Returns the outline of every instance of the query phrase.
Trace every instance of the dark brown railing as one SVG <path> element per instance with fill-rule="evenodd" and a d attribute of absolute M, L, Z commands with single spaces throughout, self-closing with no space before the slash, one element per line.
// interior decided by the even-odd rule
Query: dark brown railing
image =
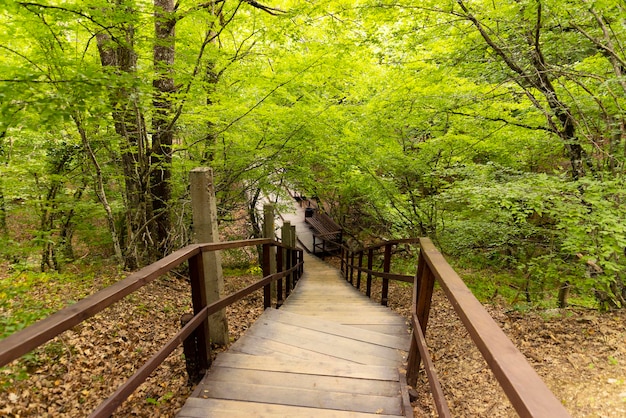
<path fill-rule="evenodd" d="M 389 280 L 413 283 L 415 276 L 390 273 L 391 263 L 394 247 L 404 244 L 419 244 L 420 238 L 411 238 L 388 241 L 362 249 L 356 250 L 352 250 L 344 245 L 341 246 L 341 270 L 346 280 L 358 289 L 362 287 L 362 275 L 366 274 L 365 283 L 365 294 L 371 298 L 372 278 L 377 277 L 382 279 L 381 299 L 380 300 L 381 305 L 387 306 L 388 302 Z M 382 262 L 382 272 L 374 269 L 374 262 L 378 260 Z M 379 258 L 382 250 L 382 260 Z M 366 267 L 363 266 L 365 261 Z"/>
<path fill-rule="evenodd" d="M 416 386 L 420 364 L 423 362 L 438 414 L 443 417 L 451 417 L 450 411 L 426 343 L 425 338 L 435 280 L 437 281 L 463 323 L 474 343 L 480 351 L 517 413 L 522 417 L 569 417 L 570 415 L 541 379 L 523 355 L 508 338 L 428 238 L 421 238 L 386 242 L 366 249 L 354 251 L 342 246 L 341 261 L 341 269 L 347 281 L 360 289 L 362 273 L 367 273 L 366 294 L 371 297 L 371 277 L 382 277 L 381 304 L 387 305 L 389 279 L 405 282 L 413 282 L 412 325 L 413 331 L 407 369 L 407 380 L 409 385 Z M 419 242 L 420 250 L 416 276 L 399 275 L 390 273 L 391 260 L 393 248 L 398 245 Z M 372 269 L 375 252 L 384 249 L 383 264 L 383 272 L 377 272 Z M 363 258 L 367 258 L 367 267 L 363 267 Z"/>
<path fill-rule="evenodd" d="M 130 275 L 126 278 L 0 341 L 0 367 L 20 357 L 120 300 L 126 296 L 188 260 L 194 314 L 178 333 L 90 415 L 92 417 L 108 417 L 161 364 L 174 349 L 191 337 L 196 343 L 196 374 L 201 375 L 209 368 L 211 360 L 210 345 L 208 343 L 208 317 L 257 290 L 263 288 L 265 309 L 272 306 L 272 294 L 270 286 L 272 282 L 277 282 L 277 297 L 276 304 L 280 305 L 284 299 L 283 290 L 286 298 L 303 272 L 303 257 L 302 250 L 285 246 L 281 243 L 266 239 L 252 240 L 190 245 Z M 262 265 L 264 277 L 259 281 L 208 305 L 203 287 L 204 270 L 202 253 L 206 252 L 261 245 L 263 249 L 263 258 Z M 280 247 L 283 251 L 276 251 L 277 272 L 271 274 L 272 247 Z"/>

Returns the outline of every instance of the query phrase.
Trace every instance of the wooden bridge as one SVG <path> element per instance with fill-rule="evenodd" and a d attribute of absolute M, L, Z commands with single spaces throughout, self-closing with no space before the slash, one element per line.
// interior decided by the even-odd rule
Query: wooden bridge
<path fill-rule="evenodd" d="M 426 331 L 434 282 L 438 282 L 519 415 L 523 417 L 569 417 L 568 413 L 427 238 L 392 241 L 362 250 L 354 250 L 341 246 L 341 271 L 292 246 L 268 239 L 190 245 L 129 276 L 125 279 L 31 326 L 0 341 L 0 367 L 41 345 L 92 316 L 184 262 L 188 262 L 194 312 L 190 321 L 89 416 L 108 417 L 163 361 L 180 344 L 185 343 L 185 355 L 197 372 L 205 375 L 177 417 L 322 417 L 413 416 L 406 383 L 415 385 L 421 364 L 426 374 L 437 412 L 441 417 L 451 415 L 424 337 Z M 203 253 L 246 246 L 263 246 L 263 279 L 235 293 L 209 303 L 203 290 Z M 260 289 L 263 293 L 265 312 L 245 334 L 225 352 L 219 354 L 209 369 L 211 356 L 208 340 L 208 316 Z M 386 308 L 389 280 L 412 282 L 413 300 L 410 335 L 406 321 Z M 418 241 L 421 249 L 416 276 L 404 276 L 390 272 L 392 247 Z M 302 213 L 284 215 L 284 220 L 293 222 L 303 248 L 310 240 Z M 355 289 L 365 285 L 365 295 L 370 296 L 373 276 L 382 279 L 380 304 L 375 303 Z M 382 271 L 376 271 L 372 261 L 381 250 Z M 272 268 L 272 247 L 276 247 L 276 272 Z M 272 297 L 271 283 L 276 283 L 277 295 Z"/>
<path fill-rule="evenodd" d="M 413 416 L 404 381 L 399 371 L 406 359 L 410 343 L 407 324 L 403 318 L 363 296 L 341 277 L 338 271 L 310 255 L 305 255 L 306 272 L 281 309 L 268 309 L 245 334 L 224 353 L 218 355 L 207 374 L 179 413 L 177 417 L 235 417 L 266 416 L 289 417 L 334 417 Z"/>

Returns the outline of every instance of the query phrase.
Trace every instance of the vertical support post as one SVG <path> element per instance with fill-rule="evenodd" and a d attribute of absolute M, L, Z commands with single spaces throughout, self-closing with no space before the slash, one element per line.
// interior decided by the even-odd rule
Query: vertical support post
<path fill-rule="evenodd" d="M 342 246 L 340 249 L 340 271 L 342 275 L 342 277 L 346 278 L 346 272 L 347 270 L 345 266 L 346 264 L 346 258 L 345 260 L 346 254 L 346 249 Z"/>
<path fill-rule="evenodd" d="M 418 287 L 415 301 L 416 305 L 416 314 L 421 326 L 424 337 L 426 334 L 426 330 L 431 306 L 432 296 L 434 288 L 435 279 L 434 275 L 423 258 L 421 253 L 418 263 L 424 265 L 418 277 Z"/>
<path fill-rule="evenodd" d="M 390 273 L 391 261 L 391 256 L 392 244 L 386 244 L 385 246 L 383 268 L 383 273 Z M 382 283 L 381 305 L 388 306 L 388 301 L 389 279 L 387 278 L 383 278 Z"/>
<path fill-rule="evenodd" d="M 349 280 L 351 285 L 354 285 L 354 263 L 355 255 L 354 251 L 351 251 L 350 254 L 350 278 Z"/>
<path fill-rule="evenodd" d="M 358 262 L 358 268 L 357 277 L 356 288 L 360 290 L 361 283 L 361 279 L 362 271 L 361 271 L 363 263 L 364 251 L 360 250 L 362 251 L 359 251 Z"/>
<path fill-rule="evenodd" d="M 417 319 L 423 335 L 425 336 L 434 287 L 435 277 L 426 262 L 423 254 L 423 250 L 420 250 L 416 275 L 414 280 L 412 309 L 412 313 Z M 411 342 L 407 364 L 407 380 L 409 385 L 415 386 L 417 382 L 421 358 L 414 335 L 412 335 Z"/>
<path fill-rule="evenodd" d="M 217 224 L 217 212 L 212 170 L 206 166 L 190 170 L 190 188 L 193 224 L 194 242 L 199 243 L 210 243 L 219 241 L 219 236 Z M 221 262 L 221 255 L 219 251 L 203 252 L 203 272 L 206 303 L 209 304 L 220 299 L 224 290 L 224 281 Z M 218 345 L 227 345 L 229 341 L 228 334 L 228 325 L 224 309 L 209 316 L 210 341 Z"/>
<path fill-rule="evenodd" d="M 262 263 L 263 277 L 266 277 L 272 274 L 271 252 L 272 244 L 263 244 L 262 259 Z M 272 295 L 271 288 L 271 284 L 266 284 L 263 289 L 264 309 L 271 308 Z"/>
<path fill-rule="evenodd" d="M 284 303 L 283 296 L 283 278 L 277 280 L 276 285 L 277 283 L 276 290 L 276 308 L 278 309 Z M 285 250 L 282 248 L 278 248 L 276 257 L 277 273 L 284 271 L 285 259 Z"/>
<path fill-rule="evenodd" d="M 370 272 L 371 272 L 373 265 L 373 249 L 369 249 L 368 252 L 368 270 L 366 285 L 366 295 L 367 297 L 371 297 L 372 276 Z"/>
<path fill-rule="evenodd" d="M 290 245 L 293 249 L 291 252 L 291 267 L 296 266 L 298 262 L 298 253 L 296 249 L 297 236 L 296 231 L 296 225 L 290 225 Z M 290 282 L 287 287 L 287 291 L 290 292 L 294 287 L 297 280 L 298 274 L 295 272 L 290 275 Z M 286 297 L 290 294 L 287 293 Z"/>
<path fill-rule="evenodd" d="M 190 381 L 195 383 L 199 382 L 209 368 L 211 361 L 211 349 L 209 341 L 210 330 L 208 317 L 184 342 L 184 350 L 188 375 Z M 192 303 L 194 315 L 198 313 L 207 305 L 206 290 L 204 284 L 203 255 L 201 252 L 188 260 L 192 297 Z M 182 316 L 180 325 L 184 325 L 194 316 Z"/>
<path fill-rule="evenodd" d="M 263 226 L 263 237 L 268 238 L 274 241 L 276 240 L 275 229 L 275 215 L 274 206 L 270 204 L 265 204 L 263 208 L 264 215 Z M 270 253 L 270 273 L 267 275 L 271 274 L 276 273 L 276 246 L 270 246 L 268 250 Z M 271 283 L 270 288 L 272 297 L 277 298 L 277 287 L 276 283 Z"/>
<path fill-rule="evenodd" d="M 292 230 L 290 221 L 284 221 L 281 230 L 281 238 L 284 245 L 288 247 L 292 247 Z M 284 256 L 283 258 L 284 270 L 288 270 L 292 265 L 292 251 L 286 248 L 280 249 Z M 288 295 L 292 274 L 285 276 L 285 287 L 287 295 Z"/>

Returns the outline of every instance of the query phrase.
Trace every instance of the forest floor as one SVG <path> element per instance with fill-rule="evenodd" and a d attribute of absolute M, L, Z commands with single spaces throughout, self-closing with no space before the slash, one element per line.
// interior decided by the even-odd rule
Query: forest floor
<path fill-rule="evenodd" d="M 503 305 L 485 305 L 491 316 L 518 348 L 573 417 L 626 417 L 626 310 L 604 313 L 582 308 L 517 311 Z M 453 416 L 458 417 L 513 417 L 517 416 L 477 348 L 473 345 L 467 332 L 441 290 L 435 290 L 426 338 Z M 414 404 L 415 417 L 437 416 L 423 371 L 418 389 L 420 396 Z M 390 306 L 403 315 L 408 315 L 408 292 L 404 289 L 396 287 L 390 290 Z"/>
<path fill-rule="evenodd" d="M 178 329 L 180 314 L 190 311 L 189 285 L 183 276 L 162 277 L 115 305 L 56 338 L 30 355 L 0 370 L 0 417 L 69 417 L 86 416 L 104 400 Z M 626 311 L 601 314 L 591 310 L 575 309 L 520 312 L 509 310 L 505 305 L 493 305 L 486 308 L 574 417 L 626 417 Z M 427 337 L 454 417 L 507 417 L 515 414 L 478 351 L 472 346 L 468 335 L 440 291 L 436 290 Z M 163 364 L 117 411 L 115 416 L 167 417 L 175 415 L 192 389 L 188 385 L 182 351 L 179 347 Z M 232 341 L 239 337 L 262 312 L 262 294 L 257 292 L 227 310 Z M 411 287 L 397 285 L 390 288 L 390 304 L 399 314 L 408 315 Z M 436 416 L 424 378 L 418 385 L 419 398 L 414 404 L 416 417 Z M 256 280 L 260 276 L 244 273 L 226 279 L 226 292 L 230 293 Z M 33 291 L 43 299 L 52 297 L 43 288 Z M 73 292 L 69 287 L 59 292 Z"/>

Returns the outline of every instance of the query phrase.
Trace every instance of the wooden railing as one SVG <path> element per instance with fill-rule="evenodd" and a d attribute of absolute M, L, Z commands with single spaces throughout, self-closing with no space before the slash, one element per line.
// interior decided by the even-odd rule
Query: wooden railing
<path fill-rule="evenodd" d="M 387 306 L 388 302 L 389 280 L 393 280 L 410 283 L 414 281 L 414 276 L 391 273 L 391 262 L 394 248 L 404 244 L 419 244 L 420 238 L 412 238 L 388 241 L 364 249 L 354 250 L 350 249 L 344 245 L 341 246 L 341 270 L 346 280 L 358 289 L 362 287 L 363 275 L 365 275 L 365 293 L 368 297 L 372 297 L 371 293 L 372 285 L 372 278 L 377 277 L 382 278 L 382 285 L 380 301 L 381 305 Z M 380 252 L 382 251 L 382 271 L 374 270 L 374 262 L 380 259 Z"/>
<path fill-rule="evenodd" d="M 283 293 L 287 296 L 303 272 L 303 255 L 300 249 L 287 247 L 280 243 L 267 239 L 252 240 L 190 245 L 130 275 L 126 278 L 0 341 L 0 367 L 4 366 L 92 316 L 188 260 L 194 314 L 182 329 L 89 416 L 94 417 L 108 417 L 161 364 L 174 349 L 184 342 L 186 346 L 190 338 L 198 345 L 193 348 L 198 356 L 195 362 L 197 369 L 195 373 L 201 376 L 209 368 L 211 360 L 210 346 L 208 342 L 208 317 L 257 290 L 263 288 L 264 309 L 272 306 L 271 282 L 277 282 L 277 306 L 284 300 Z M 263 249 L 262 265 L 264 277 L 259 281 L 228 296 L 211 303 L 207 303 L 204 287 L 203 260 L 202 254 L 206 252 L 261 245 Z M 272 246 L 284 249 L 276 252 L 277 273 L 271 273 Z"/>
<path fill-rule="evenodd" d="M 346 280 L 359 288 L 361 284 L 361 273 L 367 273 L 366 294 L 371 297 L 371 277 L 382 277 L 381 304 L 387 305 L 389 279 L 413 283 L 412 314 L 411 322 L 413 331 L 407 369 L 407 382 L 412 386 L 416 385 L 420 365 L 423 361 L 436 408 L 440 417 L 450 417 L 451 415 L 443 390 L 427 346 L 425 338 L 435 280 L 439 284 L 499 383 L 516 411 L 522 417 L 570 417 L 569 413 L 552 393 L 525 358 L 504 333 L 428 238 L 391 241 L 362 250 L 353 251 L 343 246 L 341 258 L 342 271 Z M 417 242 L 421 245 L 416 276 L 395 275 L 390 272 L 392 248 L 400 244 Z M 374 251 L 384 249 L 383 272 L 373 272 L 372 265 Z M 367 267 L 363 268 L 363 258 L 367 256 Z"/>

